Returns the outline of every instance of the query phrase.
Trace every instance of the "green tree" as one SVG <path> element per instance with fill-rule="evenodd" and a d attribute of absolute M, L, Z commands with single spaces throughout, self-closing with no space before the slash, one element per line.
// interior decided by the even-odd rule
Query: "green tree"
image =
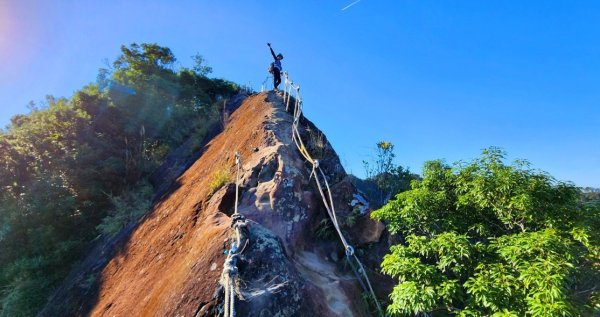
<path fill-rule="evenodd" d="M 586 188 L 582 188 L 582 201 L 588 203 L 596 203 L 600 202 L 600 189 L 598 188 L 584 187 Z"/>
<path fill-rule="evenodd" d="M 569 316 L 588 315 L 599 309 L 600 273 L 600 235 L 597 229 L 600 224 L 600 205 L 581 205 L 579 189 L 568 183 L 557 182 L 547 174 L 530 168 L 526 161 L 518 161 L 511 165 L 504 164 L 504 153 L 495 147 L 483 151 L 482 157 L 469 163 L 459 163 L 452 167 L 438 161 L 426 162 L 422 181 L 412 181 L 411 190 L 402 193 L 383 207 L 372 214 L 374 218 L 386 221 L 391 232 L 401 234 L 404 242 L 393 247 L 382 263 L 382 271 L 399 280 L 391 295 L 392 303 L 387 311 L 393 315 L 415 315 L 423 312 L 467 316 Z"/>
<path fill-rule="evenodd" d="M 377 207 L 382 205 L 395 195 L 401 192 L 409 189 L 411 180 L 419 178 L 410 172 L 410 170 L 394 163 L 395 154 L 394 151 L 394 145 L 388 141 L 381 141 L 376 144 L 376 151 L 374 161 L 363 161 L 363 165 L 366 173 L 366 180 L 367 184 L 363 184 L 363 190 L 366 190 L 371 202 Z M 375 190 L 369 190 L 369 183 L 375 185 Z"/>
<path fill-rule="evenodd" d="M 209 131 L 220 123 L 218 107 L 224 99 L 236 92 L 237 86 L 231 82 L 206 77 L 210 68 L 197 59 L 197 70 L 182 69 L 178 71 L 172 70 L 175 58 L 169 49 L 155 44 L 135 44 L 120 47 L 122 54 L 111 67 L 100 71 L 97 84 L 83 87 L 69 99 L 48 97 L 44 106 L 30 105 L 31 114 L 14 116 L 8 128 L 0 133 L 0 316 L 33 316 L 44 304 L 50 291 L 57 286 L 84 249 L 100 234 L 113 234 L 140 217 L 150 206 L 153 188 L 148 179 L 156 167 L 163 163 L 167 154 L 190 138 L 198 145 L 205 141 Z"/>
<path fill-rule="evenodd" d="M 197 54 L 193 56 L 192 57 L 194 61 L 194 65 L 192 69 L 195 73 L 201 76 L 205 77 L 211 73 L 212 73 L 212 67 L 208 66 L 205 63 L 206 61 L 201 54 Z"/>

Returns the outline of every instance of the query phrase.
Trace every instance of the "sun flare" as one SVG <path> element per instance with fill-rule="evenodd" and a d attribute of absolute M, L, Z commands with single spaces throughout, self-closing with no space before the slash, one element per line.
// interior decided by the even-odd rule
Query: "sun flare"
<path fill-rule="evenodd" d="M 5 58 L 7 55 L 12 36 L 13 31 L 12 28 L 12 21 L 9 8 L 9 4 L 6 2 L 0 2 L 0 57 Z"/>

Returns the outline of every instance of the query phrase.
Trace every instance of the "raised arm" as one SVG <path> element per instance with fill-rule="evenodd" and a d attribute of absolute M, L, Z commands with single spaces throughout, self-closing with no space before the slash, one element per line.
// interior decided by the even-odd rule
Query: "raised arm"
<path fill-rule="evenodd" d="M 267 44 L 269 47 L 271 53 L 274 59 L 277 60 L 277 57 L 275 53 L 272 48 L 270 43 L 267 43 Z"/>

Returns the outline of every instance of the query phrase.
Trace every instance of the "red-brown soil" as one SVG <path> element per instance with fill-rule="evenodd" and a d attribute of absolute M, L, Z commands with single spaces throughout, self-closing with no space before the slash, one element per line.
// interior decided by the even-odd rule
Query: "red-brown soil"
<path fill-rule="evenodd" d="M 228 236 L 230 221 L 229 217 L 215 210 L 204 209 L 209 195 L 211 176 L 225 167 L 234 175 L 234 151 L 239 151 L 243 157 L 249 155 L 255 147 L 260 147 L 262 124 L 266 116 L 272 109 L 264 101 L 265 95 L 252 96 L 234 113 L 224 131 L 210 142 L 201 158 L 194 164 L 177 180 L 178 188 L 157 204 L 152 212 L 141 222 L 120 254 L 113 258 L 102 272 L 98 300 L 90 314 L 94 316 L 192 316 L 198 308 L 212 300 L 221 272 L 224 259 L 225 240 Z"/>

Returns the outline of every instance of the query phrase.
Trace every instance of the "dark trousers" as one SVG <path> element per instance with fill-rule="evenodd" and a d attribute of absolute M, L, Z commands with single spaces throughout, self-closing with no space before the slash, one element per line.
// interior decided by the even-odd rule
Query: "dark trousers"
<path fill-rule="evenodd" d="M 274 89 L 278 89 L 278 86 L 281 82 L 281 77 L 280 70 L 276 68 L 275 68 L 273 73 L 274 83 Z"/>

